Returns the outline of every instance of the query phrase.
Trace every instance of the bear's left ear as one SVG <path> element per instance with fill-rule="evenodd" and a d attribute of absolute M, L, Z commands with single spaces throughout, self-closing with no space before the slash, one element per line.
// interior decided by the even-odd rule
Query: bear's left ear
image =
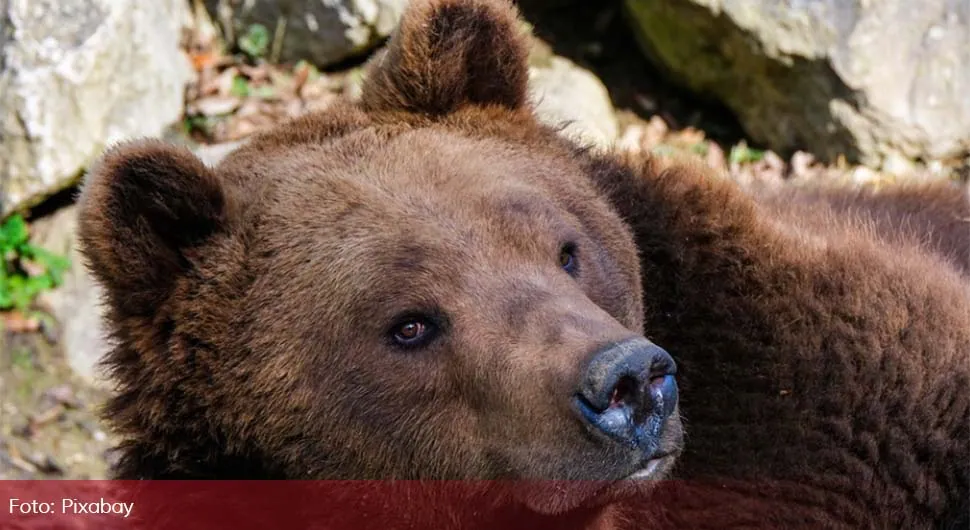
<path fill-rule="evenodd" d="M 119 145 L 109 150 L 91 169 L 85 179 L 79 203 L 78 232 L 80 248 L 92 273 L 105 289 L 112 306 L 128 316 L 150 314 L 170 293 L 177 279 L 185 275 L 190 267 L 185 251 L 208 241 L 216 234 L 228 229 L 229 197 L 221 180 L 187 149 L 152 140 L 142 140 Z"/>
<path fill-rule="evenodd" d="M 517 9 L 505 0 L 411 0 L 385 52 L 371 63 L 363 89 L 362 104 L 366 110 L 399 110 L 434 115 L 447 114 L 466 104 L 503 106 L 510 109 L 518 109 L 527 105 L 528 59 L 528 41 L 520 27 Z"/>

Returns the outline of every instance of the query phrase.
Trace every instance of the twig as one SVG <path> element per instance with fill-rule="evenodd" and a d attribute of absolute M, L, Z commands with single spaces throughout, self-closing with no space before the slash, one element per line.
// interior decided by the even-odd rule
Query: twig
<path fill-rule="evenodd" d="M 286 32 L 287 20 L 284 16 L 278 17 L 274 33 L 273 41 L 271 45 L 270 59 L 271 63 L 276 64 L 278 63 L 282 52 L 283 40 Z"/>

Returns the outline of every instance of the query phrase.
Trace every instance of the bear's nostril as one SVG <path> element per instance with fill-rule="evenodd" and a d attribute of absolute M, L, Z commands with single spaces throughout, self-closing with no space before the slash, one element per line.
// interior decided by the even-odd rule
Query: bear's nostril
<path fill-rule="evenodd" d="M 636 398 L 637 388 L 637 380 L 630 376 L 621 376 L 613 390 L 608 408 L 612 408 L 633 402 Z"/>
<path fill-rule="evenodd" d="M 666 419 L 673 413 L 678 401 L 678 391 L 675 378 L 676 364 L 667 352 L 643 338 L 634 338 L 608 345 L 593 353 L 584 371 L 573 403 L 581 418 L 591 427 L 622 443 L 652 451 L 662 434 Z"/>

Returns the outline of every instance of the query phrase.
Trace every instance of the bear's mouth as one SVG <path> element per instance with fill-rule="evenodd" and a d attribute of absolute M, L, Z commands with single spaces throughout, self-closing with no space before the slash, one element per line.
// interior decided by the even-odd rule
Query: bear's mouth
<path fill-rule="evenodd" d="M 637 497 L 646 494 L 658 483 L 667 477 L 679 455 L 679 450 L 671 450 L 654 454 L 643 461 L 636 470 L 619 479 L 603 483 L 601 488 L 597 491 L 583 504 L 592 505 L 599 505 L 624 499 Z"/>
<path fill-rule="evenodd" d="M 671 462 L 677 457 L 675 452 L 670 451 L 656 454 L 647 459 L 640 467 L 641 468 L 631 473 L 621 480 L 649 480 L 661 478 L 656 475 L 663 475 L 666 467 Z"/>
<path fill-rule="evenodd" d="M 567 514 L 599 509 L 609 504 L 637 498 L 647 495 L 665 478 L 679 454 L 678 450 L 673 450 L 655 454 L 645 459 L 632 471 L 615 479 L 541 482 L 537 485 L 530 483 L 520 499 L 529 509 L 537 513 L 551 516 Z"/>

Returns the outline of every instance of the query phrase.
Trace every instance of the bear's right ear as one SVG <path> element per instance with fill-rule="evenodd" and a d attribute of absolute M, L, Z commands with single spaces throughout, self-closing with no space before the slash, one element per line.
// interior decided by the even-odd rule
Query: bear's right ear
<path fill-rule="evenodd" d="M 205 241 L 215 234 L 227 228 L 227 195 L 220 180 L 190 151 L 153 140 L 142 140 L 119 145 L 107 151 L 86 176 L 79 202 L 78 232 L 80 248 L 93 274 L 105 288 L 113 307 L 131 315 L 150 313 L 167 297 L 174 283 L 189 267 L 184 251 Z"/>
<path fill-rule="evenodd" d="M 528 103 L 528 40 L 519 23 L 517 9 L 506 0 L 411 0 L 386 50 L 370 64 L 362 93 L 362 104 L 366 110 L 398 110 L 434 115 L 448 114 L 465 104 L 496 105 L 518 110 Z"/>

